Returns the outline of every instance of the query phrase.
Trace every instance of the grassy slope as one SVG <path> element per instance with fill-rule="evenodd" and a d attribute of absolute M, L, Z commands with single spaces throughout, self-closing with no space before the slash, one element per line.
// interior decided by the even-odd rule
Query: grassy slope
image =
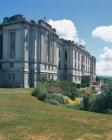
<path fill-rule="evenodd" d="M 65 108 L 61 106 L 54 106 L 37 101 L 36 99 L 29 94 L 25 92 L 26 93 L 4 94 L 0 94 L 0 140 L 112 140 L 112 116 L 106 115 L 102 115 L 100 114 L 87 112 L 74 110 Z"/>

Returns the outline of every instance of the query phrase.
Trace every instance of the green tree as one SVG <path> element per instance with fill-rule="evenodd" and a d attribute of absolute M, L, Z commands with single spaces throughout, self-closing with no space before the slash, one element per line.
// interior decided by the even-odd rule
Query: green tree
<path fill-rule="evenodd" d="M 94 102 L 93 100 L 92 111 L 103 113 L 107 113 L 112 110 L 112 80 L 107 80 L 109 81 L 106 81 L 104 85 L 103 85 L 101 89 L 102 89 L 102 90 L 101 94 L 96 96 Z"/>

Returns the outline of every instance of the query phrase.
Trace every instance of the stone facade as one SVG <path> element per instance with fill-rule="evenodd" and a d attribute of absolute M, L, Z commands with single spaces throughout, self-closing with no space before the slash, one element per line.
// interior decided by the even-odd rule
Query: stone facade
<path fill-rule="evenodd" d="M 96 59 L 95 57 L 90 55 L 90 53 L 86 50 L 84 46 L 77 44 L 72 41 L 63 40 L 62 38 L 63 45 L 62 50 L 64 54 L 62 55 L 64 55 L 62 61 L 63 59 L 63 65 L 64 69 L 63 73 L 64 73 L 63 79 L 64 78 L 68 80 L 72 80 L 72 81 L 80 84 L 81 82 L 82 77 L 86 77 L 89 76 L 91 80 L 91 82 L 94 82 L 95 81 L 96 73 Z"/>
<path fill-rule="evenodd" d="M 36 22 L 32 20 L 31 21 L 27 20 L 24 16 L 20 15 L 14 15 L 16 16 L 8 17 L 4 18 L 3 23 L 0 24 L 0 87 L 32 87 L 36 86 L 36 85 L 38 81 L 41 76 L 46 76 L 47 78 L 57 80 L 55 79 L 71 80 L 77 83 L 81 83 L 81 77 L 84 76 L 90 76 L 92 80 L 92 82 L 95 78 L 96 74 L 95 69 L 96 61 L 95 57 L 91 56 L 89 52 L 86 50 L 84 46 L 79 45 L 71 41 L 60 39 L 56 33 L 56 30 L 53 28 L 48 23 L 43 20 L 38 20 L 40 21 Z"/>

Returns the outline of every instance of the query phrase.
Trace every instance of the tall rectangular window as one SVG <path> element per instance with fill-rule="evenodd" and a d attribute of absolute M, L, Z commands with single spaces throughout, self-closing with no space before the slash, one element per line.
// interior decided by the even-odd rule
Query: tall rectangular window
<path fill-rule="evenodd" d="M 15 58 L 15 32 L 10 32 L 10 58 Z"/>
<path fill-rule="evenodd" d="M 64 69 L 67 70 L 67 64 L 64 64 Z"/>
<path fill-rule="evenodd" d="M 75 52 L 75 60 L 77 57 L 77 52 Z"/>
<path fill-rule="evenodd" d="M 0 70 L 2 70 L 2 63 L 0 63 Z"/>
<path fill-rule="evenodd" d="M 0 35 L 0 59 L 4 58 L 3 57 L 3 35 Z"/>
<path fill-rule="evenodd" d="M 65 60 L 67 60 L 67 51 L 65 51 Z"/>
<path fill-rule="evenodd" d="M 80 53 L 78 53 L 78 61 L 80 61 Z"/>
<path fill-rule="evenodd" d="M 59 50 L 59 59 L 61 55 L 60 49 Z"/>
<path fill-rule="evenodd" d="M 15 80 L 15 74 L 13 72 L 12 76 L 12 80 Z"/>

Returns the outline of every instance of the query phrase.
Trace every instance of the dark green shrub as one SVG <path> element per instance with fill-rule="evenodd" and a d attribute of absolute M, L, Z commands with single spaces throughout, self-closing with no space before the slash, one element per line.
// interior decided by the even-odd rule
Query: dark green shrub
<path fill-rule="evenodd" d="M 88 88 L 81 88 L 80 91 L 80 97 L 82 97 L 82 102 L 81 109 L 88 111 L 91 110 L 92 98 L 92 94 L 90 89 Z"/>
<path fill-rule="evenodd" d="M 48 79 L 46 75 L 40 75 L 39 77 L 39 81 L 42 82 L 48 82 Z"/>
<path fill-rule="evenodd" d="M 102 93 L 102 94 L 96 96 L 94 100 L 93 101 L 92 107 L 91 110 L 95 112 L 102 113 L 107 113 L 109 112 L 107 111 L 112 109 L 112 94 L 108 93 L 106 94 Z"/>
<path fill-rule="evenodd" d="M 91 110 L 95 112 L 102 113 L 109 113 L 109 110 L 111 113 L 112 107 L 112 80 L 107 80 L 109 81 L 106 81 L 104 85 L 103 84 L 101 94 L 95 96 L 95 100 L 94 98 L 92 106 Z"/>
<path fill-rule="evenodd" d="M 48 94 L 46 97 L 45 102 L 47 102 L 53 104 L 53 103 L 56 104 L 63 104 L 64 102 L 63 96 L 60 94 Z"/>
<path fill-rule="evenodd" d="M 76 84 L 76 87 L 80 89 L 81 88 L 81 84 Z"/>
<path fill-rule="evenodd" d="M 34 90 L 32 94 L 32 95 L 36 97 L 40 100 L 44 101 L 45 100 L 47 102 L 56 104 L 60 103 L 58 104 L 64 104 L 64 99 L 63 95 L 67 96 L 71 99 L 73 100 L 77 97 L 79 97 L 79 93 L 77 88 L 75 84 L 76 83 L 74 83 L 70 81 L 56 81 L 50 80 L 46 82 L 42 82 L 42 81 L 37 84 L 37 86 Z"/>
<path fill-rule="evenodd" d="M 46 87 L 47 83 L 38 83 L 37 87 L 35 88 L 32 94 L 32 95 L 36 97 L 40 100 L 44 101 L 44 100 L 46 97 L 48 93 L 47 92 L 47 88 Z"/>
<path fill-rule="evenodd" d="M 86 84 L 81 84 L 81 88 L 86 88 Z"/>
<path fill-rule="evenodd" d="M 90 84 L 86 84 L 86 87 L 90 87 Z"/>
<path fill-rule="evenodd" d="M 83 109 L 87 111 L 89 111 L 91 108 L 92 101 L 90 96 L 84 96 L 83 99 Z"/>
<path fill-rule="evenodd" d="M 70 81 L 60 81 L 60 85 L 61 93 L 66 96 L 67 96 L 71 99 L 73 100 L 80 95 L 79 94 L 79 93 L 77 88 L 75 84 L 76 83 L 74 83 Z"/>
<path fill-rule="evenodd" d="M 101 95 L 97 95 L 94 99 L 92 103 L 91 111 L 97 112 L 100 113 L 105 113 L 106 112 L 105 107 L 105 99 L 104 95 L 100 94 Z"/>

